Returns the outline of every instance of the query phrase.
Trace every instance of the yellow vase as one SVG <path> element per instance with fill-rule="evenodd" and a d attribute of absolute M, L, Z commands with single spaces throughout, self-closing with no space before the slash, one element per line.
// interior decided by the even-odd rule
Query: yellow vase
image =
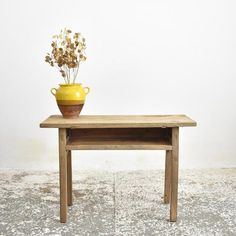
<path fill-rule="evenodd" d="M 78 117 L 83 107 L 86 97 L 90 90 L 89 87 L 82 87 L 81 84 L 60 84 L 58 89 L 54 88 L 51 89 L 51 93 L 55 96 L 57 103 L 58 106 L 64 118 L 71 118 Z"/>

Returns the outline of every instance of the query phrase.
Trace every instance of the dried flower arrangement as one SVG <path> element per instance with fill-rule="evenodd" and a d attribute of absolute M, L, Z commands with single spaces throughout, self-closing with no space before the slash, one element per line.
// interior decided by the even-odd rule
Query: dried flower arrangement
<path fill-rule="evenodd" d="M 53 40 L 51 45 L 52 49 L 51 53 L 47 53 L 45 60 L 48 63 L 53 67 L 57 67 L 65 81 L 66 85 L 67 84 L 75 83 L 76 78 L 78 74 L 80 63 L 86 60 L 85 51 L 86 47 L 85 38 L 81 34 L 77 32 L 73 34 L 71 30 L 65 28 L 65 29 L 61 31 L 59 35 L 54 35 Z"/>

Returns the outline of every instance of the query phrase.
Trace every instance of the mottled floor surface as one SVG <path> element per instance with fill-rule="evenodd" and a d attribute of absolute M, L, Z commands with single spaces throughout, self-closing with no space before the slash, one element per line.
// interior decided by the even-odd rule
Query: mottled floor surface
<path fill-rule="evenodd" d="M 28 172 L 0 171 L 0 235 L 108 235 L 221 235 L 236 235 L 236 169 L 219 169 L 215 170 L 195 170 L 181 171 L 180 178 L 179 192 L 178 223 L 169 223 L 169 205 L 163 204 L 163 170 L 151 171 L 119 172 L 99 172 L 93 171 L 75 172 L 73 177 L 74 185 L 74 190 L 73 194 L 74 204 L 69 210 L 68 223 L 64 224 L 59 223 L 59 204 L 58 173 L 48 172 Z"/>

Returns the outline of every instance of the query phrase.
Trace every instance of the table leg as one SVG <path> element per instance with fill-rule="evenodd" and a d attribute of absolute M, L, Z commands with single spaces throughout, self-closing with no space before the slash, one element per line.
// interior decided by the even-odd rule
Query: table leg
<path fill-rule="evenodd" d="M 67 192 L 68 200 L 67 198 L 68 204 L 68 206 L 72 206 L 72 169 L 71 154 L 71 150 L 68 150 L 67 153 Z"/>
<path fill-rule="evenodd" d="M 173 128 L 172 129 L 172 149 L 171 168 L 171 190 L 170 209 L 170 220 L 171 222 L 175 222 L 177 219 L 177 211 L 178 185 L 178 168 L 179 150 L 179 128 L 177 127 Z"/>
<path fill-rule="evenodd" d="M 62 223 L 66 223 L 67 219 L 67 162 L 66 143 L 66 129 L 64 128 L 59 128 L 59 164 L 60 184 L 60 222 Z"/>
<path fill-rule="evenodd" d="M 167 204 L 170 202 L 170 198 L 171 182 L 171 151 L 169 150 L 166 151 L 165 164 L 165 175 L 164 192 L 164 203 Z"/>

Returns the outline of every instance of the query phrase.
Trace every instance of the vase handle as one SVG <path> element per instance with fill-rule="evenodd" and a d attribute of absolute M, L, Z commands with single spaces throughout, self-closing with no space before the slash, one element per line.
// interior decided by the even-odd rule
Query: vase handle
<path fill-rule="evenodd" d="M 56 88 L 53 88 L 49 91 L 51 91 L 52 95 L 54 95 L 55 97 L 57 90 Z"/>
<path fill-rule="evenodd" d="M 85 87 L 83 88 L 84 90 L 86 95 L 90 92 L 90 88 L 89 87 Z"/>

